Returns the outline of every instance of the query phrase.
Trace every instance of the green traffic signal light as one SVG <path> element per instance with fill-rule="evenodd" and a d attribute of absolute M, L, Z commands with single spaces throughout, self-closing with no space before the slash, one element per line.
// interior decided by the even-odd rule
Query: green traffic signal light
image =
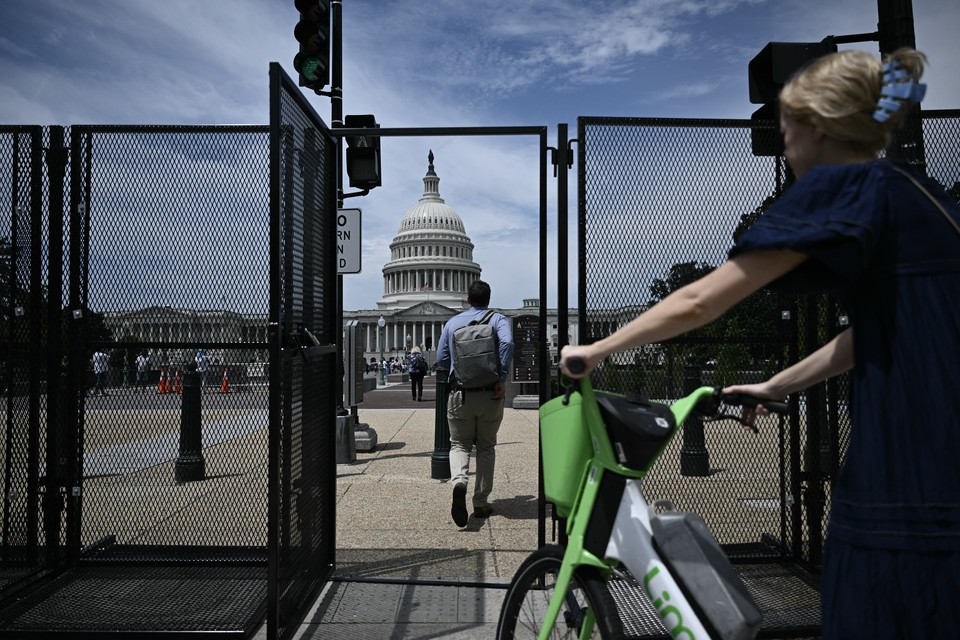
<path fill-rule="evenodd" d="M 320 91 L 329 81 L 330 43 L 330 0 L 295 0 L 296 7 L 300 13 L 300 19 L 294 29 L 294 36 L 300 44 L 300 50 L 294 59 L 294 67 L 300 75 L 300 85 Z"/>
<path fill-rule="evenodd" d="M 294 57 L 294 67 L 298 73 L 304 77 L 304 79 L 310 82 L 315 82 L 326 79 L 326 67 L 323 59 L 319 55 L 301 52 Z"/>

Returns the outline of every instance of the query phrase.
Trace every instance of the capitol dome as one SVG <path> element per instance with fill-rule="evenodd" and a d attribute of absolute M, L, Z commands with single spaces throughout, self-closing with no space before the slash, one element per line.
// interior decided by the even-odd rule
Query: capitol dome
<path fill-rule="evenodd" d="M 439 178 L 434 169 L 432 149 L 428 155 L 428 170 L 423 179 L 425 191 L 419 201 L 404 214 L 398 232 L 390 246 L 391 260 L 383 266 L 384 284 L 384 296 L 377 304 L 380 309 L 405 309 L 419 303 L 429 301 L 457 310 L 466 307 L 467 290 L 470 283 L 481 277 L 481 267 L 473 261 L 474 245 L 466 234 L 463 222 L 455 210 L 446 204 L 439 194 Z"/>

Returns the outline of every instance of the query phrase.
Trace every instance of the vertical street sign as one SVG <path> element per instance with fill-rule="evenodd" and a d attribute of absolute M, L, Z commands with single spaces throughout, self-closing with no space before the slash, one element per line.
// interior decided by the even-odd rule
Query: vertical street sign
<path fill-rule="evenodd" d="M 361 269 L 361 209 L 339 209 L 337 213 L 337 274 L 344 274 L 360 273 Z"/>

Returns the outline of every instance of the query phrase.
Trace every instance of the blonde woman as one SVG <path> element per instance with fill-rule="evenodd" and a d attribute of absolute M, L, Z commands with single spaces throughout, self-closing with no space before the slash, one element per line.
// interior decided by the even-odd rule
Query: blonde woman
<path fill-rule="evenodd" d="M 903 166 L 876 158 L 911 102 L 922 99 L 925 56 L 909 49 L 895 52 L 883 63 L 865 52 L 846 51 L 821 57 L 797 73 L 781 92 L 780 107 L 786 157 L 798 180 L 739 240 L 728 261 L 706 277 L 679 290 L 617 332 L 591 345 L 565 347 L 561 367 L 574 357 L 585 360 L 588 371 L 612 352 L 662 341 L 707 323 L 753 292 L 766 286 L 797 292 L 833 292 L 842 296 L 853 325 L 813 354 L 761 384 L 727 388 L 777 400 L 848 369 L 852 372 L 852 433 L 845 459 L 834 485 L 822 577 L 823 638 L 912 638 L 953 637 L 960 624 L 960 381 L 960 211 L 937 184 Z"/>

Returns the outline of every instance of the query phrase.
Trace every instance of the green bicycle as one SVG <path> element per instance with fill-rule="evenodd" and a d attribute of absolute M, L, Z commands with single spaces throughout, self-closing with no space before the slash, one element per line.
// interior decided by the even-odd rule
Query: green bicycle
<path fill-rule="evenodd" d="M 547 545 L 530 555 L 517 571 L 509 587 L 499 617 L 497 640 L 521 638 L 623 638 L 623 628 L 607 583 L 623 566 L 637 579 L 672 638 L 748 640 L 756 635 L 761 619 L 760 612 L 703 519 L 694 513 L 677 512 L 667 500 L 648 505 L 639 483 L 692 412 L 719 419 L 730 418 L 757 429 L 739 417 L 718 412 L 722 405 L 751 407 L 761 404 L 770 412 L 785 413 L 788 405 L 740 394 L 730 395 L 708 386 L 700 388 L 669 406 L 630 396 L 594 391 L 588 377 L 570 383 L 564 396 L 549 401 L 540 407 L 541 441 L 545 493 L 559 517 L 566 518 L 567 546 Z"/>

